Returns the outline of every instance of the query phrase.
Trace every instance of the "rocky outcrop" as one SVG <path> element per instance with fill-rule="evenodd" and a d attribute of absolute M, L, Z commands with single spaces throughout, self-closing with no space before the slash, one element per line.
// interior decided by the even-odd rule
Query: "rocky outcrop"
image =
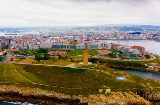
<path fill-rule="evenodd" d="M 16 101 L 22 102 L 39 103 L 41 103 L 43 105 L 88 105 L 88 103 L 82 103 L 81 104 L 80 99 L 76 98 L 78 97 L 73 97 L 73 96 L 61 93 L 58 93 L 51 91 L 44 90 L 36 88 L 22 87 L 11 86 L 7 86 L 3 85 L 4 86 L 0 86 L 0 101 L 7 101 L 18 102 Z"/>
<path fill-rule="evenodd" d="M 87 96 L 79 95 L 77 96 L 73 95 L 69 95 L 52 91 L 42 90 L 43 89 L 24 87 L 8 86 L 2 85 L 4 86 L 0 86 L 0 101 L 16 101 L 23 102 L 40 103 L 43 105 L 151 105 L 151 103 L 138 95 L 135 94 L 131 92 L 110 92 L 112 93 L 107 95 L 103 94 L 91 95 Z"/>
<path fill-rule="evenodd" d="M 156 91 L 158 92 L 150 92 L 141 91 L 137 92 L 137 94 L 149 101 L 154 102 L 160 102 L 160 92 Z"/>
<path fill-rule="evenodd" d="M 102 95 L 104 94 L 98 95 L 91 95 L 87 97 L 81 97 L 81 102 L 88 102 L 89 105 L 151 105 L 151 103 L 143 98 L 144 97 L 141 97 L 131 92 L 127 93 L 128 92 L 112 92 L 111 94 L 107 95 Z"/>

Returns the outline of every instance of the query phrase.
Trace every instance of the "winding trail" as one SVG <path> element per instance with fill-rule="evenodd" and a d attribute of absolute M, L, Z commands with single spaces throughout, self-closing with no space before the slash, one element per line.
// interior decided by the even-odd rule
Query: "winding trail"
<path fill-rule="evenodd" d="M 33 84 L 38 84 L 34 82 L 25 77 L 19 73 L 16 69 L 15 65 L 14 64 L 10 64 L 14 67 L 15 72 L 25 79 Z"/>
<path fill-rule="evenodd" d="M 40 86 L 47 86 L 47 87 L 60 88 L 62 89 L 65 88 L 65 89 L 74 89 L 74 90 L 80 90 L 84 88 L 66 88 L 66 87 L 58 87 L 58 86 L 54 86 L 54 85 L 46 85 L 46 84 L 40 84 L 40 83 L 33 82 L 33 81 L 25 77 L 23 75 L 18 72 L 14 64 L 11 64 L 12 66 L 14 66 L 14 69 L 17 74 L 20 75 L 22 78 L 26 79 L 28 81 L 31 83 L 35 85 L 40 85 Z M 46 66 L 53 66 L 53 65 L 46 65 Z M 33 64 L 33 65 L 37 65 L 37 64 Z M 39 65 L 39 64 L 38 64 Z M 55 66 L 55 65 L 54 66 Z"/>

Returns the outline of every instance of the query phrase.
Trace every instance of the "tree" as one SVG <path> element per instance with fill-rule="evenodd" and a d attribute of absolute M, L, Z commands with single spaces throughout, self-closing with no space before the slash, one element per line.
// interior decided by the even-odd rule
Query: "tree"
<path fill-rule="evenodd" d="M 68 55 L 70 53 L 70 49 L 68 49 L 67 52 Z"/>
<path fill-rule="evenodd" d="M 146 59 L 150 59 L 150 55 L 146 54 L 148 55 L 144 55 Z"/>
<path fill-rule="evenodd" d="M 48 53 L 48 49 L 44 49 L 40 48 L 38 52 L 41 53 Z"/>
<path fill-rule="evenodd" d="M 64 56 L 58 55 L 58 59 L 61 60 L 67 60 L 68 58 L 68 56 Z"/>
<path fill-rule="evenodd" d="M 39 61 L 44 59 L 45 58 L 41 55 L 43 54 L 36 54 L 35 56 L 35 60 L 38 60 Z"/>
<path fill-rule="evenodd" d="M 117 58 L 116 54 L 110 53 L 109 52 L 108 57 L 114 58 Z"/>
<path fill-rule="evenodd" d="M 118 52 L 121 54 L 123 54 L 123 52 L 121 51 Z"/>
<path fill-rule="evenodd" d="M 10 48 L 9 47 L 9 45 L 4 45 L 6 46 L 2 46 L 2 50 Z"/>
<path fill-rule="evenodd" d="M 48 60 L 50 57 L 50 55 L 46 53 L 44 55 L 44 60 Z"/>

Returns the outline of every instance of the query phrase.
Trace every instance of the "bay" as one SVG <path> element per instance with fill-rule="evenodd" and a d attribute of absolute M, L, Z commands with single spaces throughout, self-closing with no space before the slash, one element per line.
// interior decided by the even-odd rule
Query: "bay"
<path fill-rule="evenodd" d="M 123 71 L 130 74 L 142 77 L 143 78 L 155 80 L 160 80 L 160 74 L 158 74 L 151 72 L 143 71 L 137 70 L 127 69 L 123 69 L 125 70 L 121 70 Z"/>
<path fill-rule="evenodd" d="M 145 47 L 145 50 L 151 53 L 156 54 L 160 56 L 160 42 L 156 42 L 151 40 L 104 40 L 104 42 L 113 43 L 115 43 L 123 45 L 127 45 L 132 46 L 136 45 L 137 46 L 141 46 Z"/>
<path fill-rule="evenodd" d="M 1 100 L 0 105 L 42 105 L 40 104 L 33 104 L 26 102 L 23 103 L 19 102 L 12 102 L 2 101 Z"/>

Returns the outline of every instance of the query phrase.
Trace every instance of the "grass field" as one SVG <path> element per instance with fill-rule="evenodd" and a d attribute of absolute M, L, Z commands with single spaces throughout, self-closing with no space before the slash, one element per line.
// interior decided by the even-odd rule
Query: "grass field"
<path fill-rule="evenodd" d="M 24 59 L 18 58 L 14 58 L 13 61 L 15 62 L 19 62 L 23 60 Z"/>
<path fill-rule="evenodd" d="M 55 61 L 51 59 L 49 60 L 42 60 L 41 59 L 40 64 L 44 64 L 55 65 L 65 66 L 71 64 L 73 64 L 73 62 L 70 62 L 66 60 L 57 60 Z M 38 63 L 39 63 L 39 62 L 38 61 Z"/>
<path fill-rule="evenodd" d="M 28 81 L 24 78 L 19 75 L 16 70 L 14 65 L 10 64 L 6 64 L 4 65 L 0 65 L 0 67 L 3 69 L 0 70 L 1 76 L 0 80 L 2 81 L 0 82 L 13 83 L 28 83 Z"/>
<path fill-rule="evenodd" d="M 7 83 L 13 84 L 17 84 L 20 86 L 38 87 L 39 88 L 46 89 L 69 94 L 76 94 L 74 95 L 81 94 L 85 95 L 92 94 L 96 94 L 98 93 L 98 89 L 103 88 L 101 89 L 109 88 L 113 91 L 131 91 L 138 90 L 159 91 L 160 81 L 156 81 L 152 80 L 144 79 L 140 77 L 131 75 L 119 70 L 117 70 L 101 66 L 93 65 L 80 67 L 76 69 L 75 68 L 61 67 L 54 66 L 54 67 L 41 66 L 25 65 L 2 64 L 0 64 L 0 84 Z M 119 80 L 116 79 L 117 76 L 122 76 L 126 78 L 126 80 L 125 81 Z"/>
<path fill-rule="evenodd" d="M 23 50 L 18 53 L 22 54 L 29 55 L 34 55 L 38 53 L 38 50 Z"/>
<path fill-rule="evenodd" d="M 82 55 L 83 54 L 83 50 L 72 50 L 69 52 L 69 56 L 75 56 Z M 91 55 L 95 55 L 99 53 L 96 51 L 100 49 L 90 49 L 92 50 L 88 50 L 88 54 Z"/>

